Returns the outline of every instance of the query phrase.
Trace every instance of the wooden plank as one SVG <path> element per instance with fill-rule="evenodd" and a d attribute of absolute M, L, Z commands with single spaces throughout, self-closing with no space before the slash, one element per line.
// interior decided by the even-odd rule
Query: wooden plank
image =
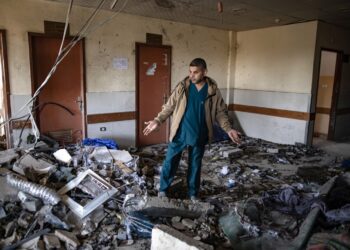
<path fill-rule="evenodd" d="M 328 114 L 329 115 L 331 111 L 331 109 L 330 108 L 320 107 L 316 107 L 316 113 L 324 114 Z"/>
<path fill-rule="evenodd" d="M 116 113 L 109 113 L 97 114 L 93 114 L 87 115 L 87 123 L 90 124 L 102 123 L 119 121 L 130 120 L 134 120 L 136 116 L 136 113 L 134 112 L 120 112 Z"/>
<path fill-rule="evenodd" d="M 280 117 L 294 119 L 309 121 L 315 119 L 315 114 L 306 112 L 295 111 L 279 109 L 261 107 L 245 105 L 237 104 L 230 104 L 227 108 L 231 111 L 237 111 L 253 113 L 271 116 L 275 116 Z"/>

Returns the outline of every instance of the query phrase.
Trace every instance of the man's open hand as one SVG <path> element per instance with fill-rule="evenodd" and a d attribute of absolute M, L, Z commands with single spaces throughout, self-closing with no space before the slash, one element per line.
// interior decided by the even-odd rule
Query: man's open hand
<path fill-rule="evenodd" d="M 241 133 L 233 129 L 232 129 L 226 133 L 228 134 L 228 135 L 233 142 L 237 144 L 240 144 L 241 141 L 240 138 Z"/>
<path fill-rule="evenodd" d="M 143 134 L 147 136 L 149 134 L 155 130 L 160 126 L 160 123 L 158 121 L 154 120 L 150 121 L 144 123 L 148 126 L 143 130 Z"/>

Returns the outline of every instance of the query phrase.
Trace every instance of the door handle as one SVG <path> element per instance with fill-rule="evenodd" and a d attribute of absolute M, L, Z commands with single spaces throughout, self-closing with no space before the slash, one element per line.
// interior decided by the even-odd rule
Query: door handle
<path fill-rule="evenodd" d="M 82 112 L 83 110 L 83 101 L 81 97 L 79 96 L 78 96 L 76 101 L 75 101 L 79 106 L 80 111 Z"/>

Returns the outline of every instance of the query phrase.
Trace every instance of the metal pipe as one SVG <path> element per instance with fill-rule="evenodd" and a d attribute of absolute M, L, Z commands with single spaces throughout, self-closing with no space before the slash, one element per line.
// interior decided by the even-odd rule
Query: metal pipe
<path fill-rule="evenodd" d="M 29 194 L 35 197 L 37 197 L 52 205 L 56 205 L 61 199 L 57 193 L 53 190 L 47 187 L 33 183 L 30 182 L 22 179 L 13 174 L 7 174 L 6 179 L 7 183 L 13 187 Z"/>

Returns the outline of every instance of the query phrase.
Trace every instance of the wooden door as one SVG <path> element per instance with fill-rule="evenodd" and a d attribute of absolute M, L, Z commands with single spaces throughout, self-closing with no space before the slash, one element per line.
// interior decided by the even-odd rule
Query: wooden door
<path fill-rule="evenodd" d="M 171 46 L 152 45 L 136 43 L 136 65 L 137 107 L 137 145 L 140 146 L 163 143 L 168 142 L 169 125 L 169 121 L 162 124 L 159 130 L 152 132 L 149 136 L 144 136 L 142 132 L 145 127 L 145 122 L 154 119 L 169 96 L 171 84 Z"/>
<path fill-rule="evenodd" d="M 328 140 L 334 140 L 335 138 L 336 121 L 337 115 L 338 103 L 340 91 L 340 87 L 341 79 L 342 68 L 343 52 L 337 51 L 333 51 L 337 53 L 335 69 L 334 81 L 332 93 L 332 100 L 331 104 L 330 117 L 328 135 Z"/>
<path fill-rule="evenodd" d="M 6 34 L 5 30 L 0 30 L 0 89 L 1 87 L 0 96 L 0 101 L 0 121 L 2 122 L 8 119 L 10 115 L 11 111 L 10 106 L 10 90 L 8 70 L 7 53 L 6 38 Z M 11 128 L 7 122 L 4 126 L 0 127 L 0 133 L 2 137 L 5 136 L 5 141 L 1 137 L 1 142 L 0 148 L 11 148 Z M 6 145 L 4 144 L 6 139 Z"/>
<path fill-rule="evenodd" d="M 41 92 L 35 104 L 41 106 L 36 117 L 40 133 L 48 135 L 63 143 L 76 142 L 85 136 L 85 109 L 84 62 L 84 53 L 83 42 L 80 40 L 58 66 L 55 72 Z M 59 48 L 61 42 L 61 38 L 50 37 L 30 34 L 31 59 L 32 81 L 32 90 L 33 94 L 44 80 L 51 68 L 56 58 Z M 67 38 L 66 44 L 69 42 Z"/>

